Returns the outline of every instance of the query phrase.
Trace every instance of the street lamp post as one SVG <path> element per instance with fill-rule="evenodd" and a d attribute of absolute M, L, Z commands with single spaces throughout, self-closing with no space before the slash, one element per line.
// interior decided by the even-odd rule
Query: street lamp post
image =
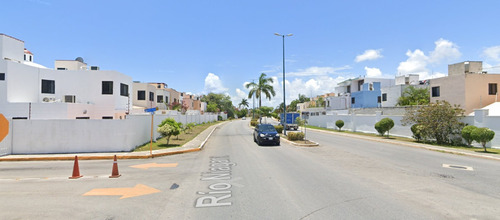
<path fill-rule="evenodd" d="M 278 33 L 275 33 L 276 36 L 278 36 L 282 37 L 283 47 L 283 115 L 282 122 L 284 135 L 286 135 L 286 110 L 285 87 L 285 37 L 293 36 L 293 34 L 282 35 Z"/>

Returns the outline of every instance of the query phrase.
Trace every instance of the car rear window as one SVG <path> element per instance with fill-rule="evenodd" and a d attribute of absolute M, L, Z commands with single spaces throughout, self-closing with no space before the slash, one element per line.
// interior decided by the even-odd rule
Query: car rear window
<path fill-rule="evenodd" d="M 274 127 L 275 126 L 269 125 L 262 125 L 258 128 L 262 131 L 265 132 L 271 132 L 276 131 Z"/>

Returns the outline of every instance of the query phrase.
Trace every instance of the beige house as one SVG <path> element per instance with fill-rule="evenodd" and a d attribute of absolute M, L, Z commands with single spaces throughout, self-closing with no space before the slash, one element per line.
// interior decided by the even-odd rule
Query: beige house
<path fill-rule="evenodd" d="M 466 114 L 472 113 L 475 109 L 479 109 L 498 101 L 498 86 L 500 83 L 500 74 L 489 74 L 482 70 L 482 61 L 468 61 L 459 63 L 448 65 L 448 75 L 449 76 L 430 80 L 431 103 L 440 100 L 445 100 L 452 104 L 457 104 L 466 111 Z"/>

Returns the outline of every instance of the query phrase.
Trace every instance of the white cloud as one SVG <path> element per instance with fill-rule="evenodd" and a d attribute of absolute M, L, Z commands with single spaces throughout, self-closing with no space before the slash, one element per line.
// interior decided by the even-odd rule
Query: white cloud
<path fill-rule="evenodd" d="M 413 50 L 415 51 L 408 50 L 406 54 L 409 58 L 407 60 L 400 63 L 397 69 L 398 74 L 419 74 L 421 79 L 425 79 L 441 77 L 447 75 L 442 73 L 429 71 L 427 67 L 429 65 L 436 64 L 440 64 L 443 62 L 449 62 L 453 60 L 458 59 L 461 55 L 457 45 L 450 41 L 444 39 L 440 39 L 435 42 L 435 46 L 434 50 L 430 52 L 428 56 L 420 49 Z"/>
<path fill-rule="evenodd" d="M 381 54 L 381 49 L 376 50 L 372 49 L 368 50 L 365 50 L 363 54 L 356 56 L 355 61 L 356 62 L 360 62 L 368 60 L 373 60 L 378 59 L 383 57 Z"/>
<path fill-rule="evenodd" d="M 310 67 L 306 69 L 301 69 L 297 72 L 292 72 L 286 73 L 286 76 L 324 76 L 330 74 L 338 74 L 337 71 L 348 70 L 346 69 L 351 69 L 351 67 L 347 65 L 346 66 L 340 67 L 318 67 L 316 66 Z"/>
<path fill-rule="evenodd" d="M 461 55 L 460 51 L 458 50 L 458 46 L 452 42 L 441 38 L 437 41 L 435 43 L 436 46 L 434 51 L 431 52 L 429 58 L 430 56 L 429 61 L 433 63 L 439 63 L 443 61 L 447 61 L 455 59 L 460 57 Z"/>
<path fill-rule="evenodd" d="M 377 68 L 372 68 L 366 67 L 364 68 L 366 72 L 366 77 L 381 77 L 382 75 L 382 74 L 381 70 Z"/>
<path fill-rule="evenodd" d="M 496 46 L 487 48 L 483 51 L 483 55 L 486 56 L 487 59 L 497 62 L 500 62 L 500 46 Z"/>
<path fill-rule="evenodd" d="M 205 93 L 211 93 L 209 92 L 218 93 L 225 93 L 229 90 L 228 89 L 224 87 L 222 82 L 218 76 L 212 73 L 208 73 L 208 74 L 205 79 L 205 85 L 204 87 Z"/>

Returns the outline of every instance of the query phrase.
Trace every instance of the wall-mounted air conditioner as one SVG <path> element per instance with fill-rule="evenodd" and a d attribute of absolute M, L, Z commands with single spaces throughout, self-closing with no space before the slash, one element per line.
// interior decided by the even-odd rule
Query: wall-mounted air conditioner
<path fill-rule="evenodd" d="M 76 97 L 73 95 L 65 95 L 64 98 L 64 102 L 67 103 L 75 103 L 76 101 Z"/>

